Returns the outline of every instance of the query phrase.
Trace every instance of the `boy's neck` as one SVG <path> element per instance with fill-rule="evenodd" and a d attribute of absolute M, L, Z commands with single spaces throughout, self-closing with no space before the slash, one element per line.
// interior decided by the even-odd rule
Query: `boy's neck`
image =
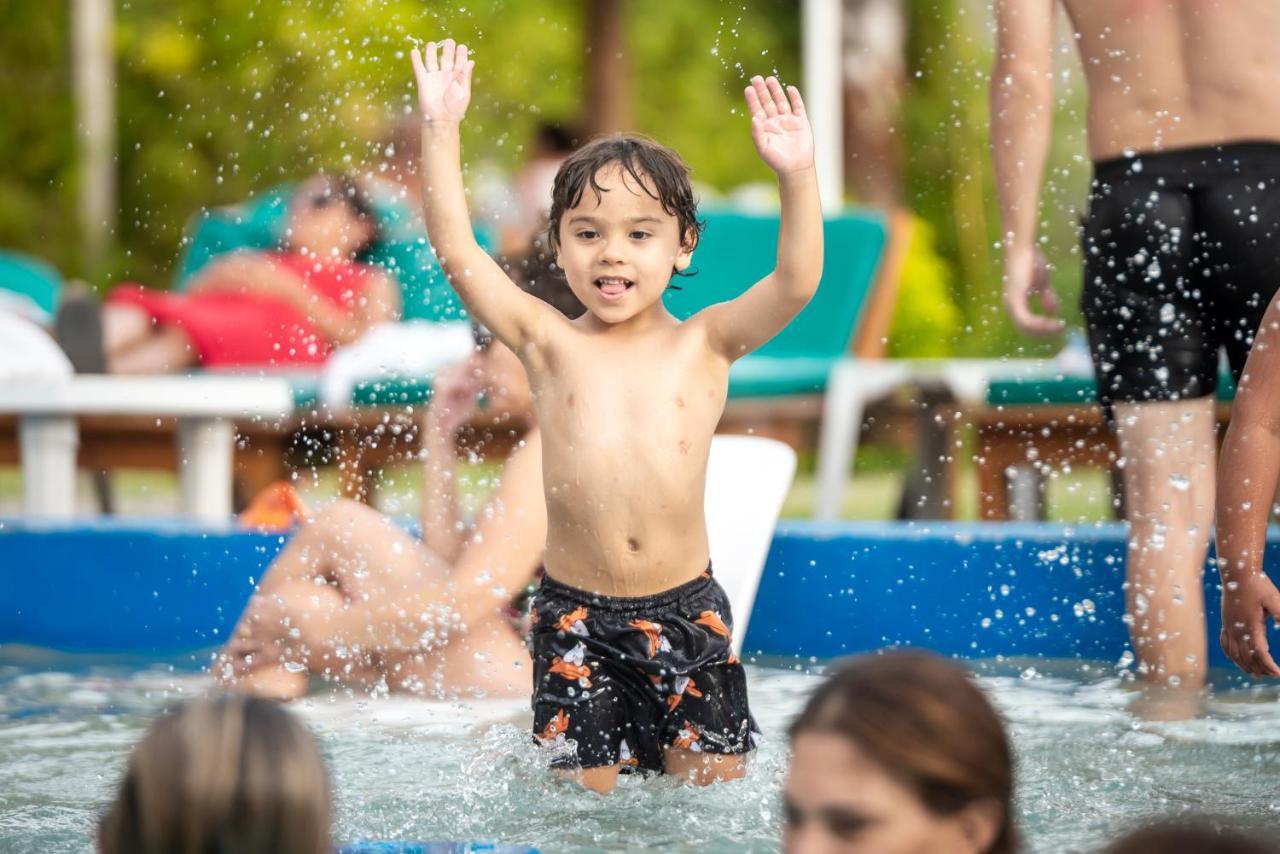
<path fill-rule="evenodd" d="M 644 335 L 657 329 L 671 326 L 680 322 L 666 308 L 665 303 L 660 299 L 652 305 L 628 319 L 617 323 L 608 323 L 589 311 L 583 314 L 578 323 L 587 331 L 618 336 Z"/>

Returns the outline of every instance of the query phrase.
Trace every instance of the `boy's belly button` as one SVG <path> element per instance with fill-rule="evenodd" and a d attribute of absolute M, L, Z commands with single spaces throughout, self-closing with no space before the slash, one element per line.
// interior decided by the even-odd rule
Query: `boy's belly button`
<path fill-rule="evenodd" d="M 629 537 L 626 542 L 629 550 L 633 553 L 640 551 L 640 544 L 638 540 L 633 537 Z"/>

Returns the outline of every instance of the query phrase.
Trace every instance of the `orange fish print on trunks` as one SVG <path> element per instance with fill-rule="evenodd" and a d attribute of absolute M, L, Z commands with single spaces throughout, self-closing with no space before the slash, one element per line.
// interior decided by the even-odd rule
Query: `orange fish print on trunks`
<path fill-rule="evenodd" d="M 572 611 L 562 615 L 555 624 L 558 631 L 586 637 L 589 633 L 584 622 L 589 614 L 586 606 L 579 606 Z"/>
<path fill-rule="evenodd" d="M 539 736 L 540 740 L 553 742 L 560 740 L 563 735 L 567 732 L 570 720 L 565 711 L 561 709 L 557 713 L 547 724 Z"/>
<path fill-rule="evenodd" d="M 630 622 L 630 626 L 643 632 L 648 640 L 648 656 L 651 660 L 659 651 L 671 651 L 670 641 L 662 634 L 662 626 L 656 623 L 645 620 L 637 619 Z"/>
<path fill-rule="evenodd" d="M 701 698 L 703 694 L 697 687 L 693 679 L 687 676 L 679 676 L 674 680 L 673 691 L 667 698 L 668 713 L 673 712 L 680 704 L 685 695 Z"/>
<path fill-rule="evenodd" d="M 688 750 L 695 752 L 701 752 L 701 746 L 699 742 L 700 736 L 700 731 L 686 720 L 683 726 L 679 731 L 677 738 L 673 742 L 673 746 L 677 748 Z"/>
<path fill-rule="evenodd" d="M 585 646 L 579 643 L 562 658 L 558 656 L 554 657 L 549 672 L 557 674 L 570 681 L 577 682 L 582 688 L 590 688 L 592 685 L 590 677 L 592 672 L 590 667 L 584 664 Z"/>
<path fill-rule="evenodd" d="M 626 740 L 622 739 L 619 746 L 619 764 L 623 766 L 628 766 L 635 767 L 639 765 L 639 759 L 633 755 Z"/>
<path fill-rule="evenodd" d="M 731 633 L 727 627 L 723 622 L 719 614 L 713 611 L 708 610 L 704 610 L 694 622 L 706 627 L 716 634 L 725 638 L 729 638 Z"/>

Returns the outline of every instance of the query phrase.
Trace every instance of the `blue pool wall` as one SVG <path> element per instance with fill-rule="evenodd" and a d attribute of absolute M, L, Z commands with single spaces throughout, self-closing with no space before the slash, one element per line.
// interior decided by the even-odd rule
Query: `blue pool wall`
<path fill-rule="evenodd" d="M 1046 524 L 854 523 L 787 522 L 780 527 L 772 545 L 744 645 L 746 652 L 809 661 L 891 646 L 916 646 L 970 659 L 1003 656 L 1119 660 L 1129 646 L 1123 616 L 1124 527 L 1117 525 L 1073 527 Z M 0 642 L 72 651 L 168 656 L 217 646 L 234 626 L 262 572 L 288 539 L 284 536 L 206 528 L 175 520 L 99 520 L 60 524 L 0 519 Z M 1212 665 L 1227 664 L 1217 645 L 1219 577 L 1211 565 L 1205 574 Z M 1268 569 L 1280 560 L 1272 530 Z"/>

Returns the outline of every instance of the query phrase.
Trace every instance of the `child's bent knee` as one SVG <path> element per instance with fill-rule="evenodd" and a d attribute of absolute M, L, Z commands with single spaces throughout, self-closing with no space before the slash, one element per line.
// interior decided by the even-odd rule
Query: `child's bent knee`
<path fill-rule="evenodd" d="M 696 752 L 673 747 L 667 749 L 664 754 L 665 771 L 669 776 L 678 777 L 698 786 L 702 786 L 739 779 L 745 776 L 747 768 L 747 754 L 719 754 L 703 752 Z"/>
<path fill-rule="evenodd" d="M 607 766 L 592 768 L 560 769 L 555 772 L 557 776 L 563 779 L 570 780 L 592 791 L 602 794 L 608 794 L 615 788 L 617 781 L 620 765 L 615 764 Z"/>

